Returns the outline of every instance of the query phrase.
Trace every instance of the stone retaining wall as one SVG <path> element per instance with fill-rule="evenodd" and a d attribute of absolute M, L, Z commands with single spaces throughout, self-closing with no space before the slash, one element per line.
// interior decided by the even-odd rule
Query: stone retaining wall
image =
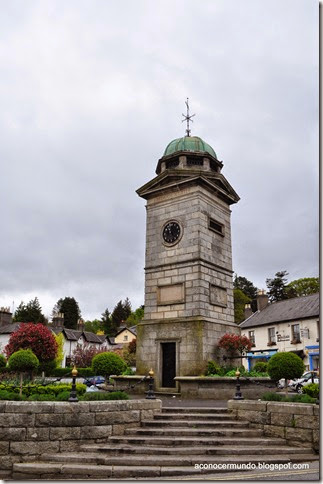
<path fill-rule="evenodd" d="M 236 377 L 202 377 L 186 376 L 184 377 L 175 377 L 175 381 L 179 383 L 179 389 L 174 388 L 174 392 L 180 392 L 182 398 L 196 398 L 222 400 L 227 400 L 234 397 L 236 389 Z M 274 381 L 267 377 L 251 377 L 240 379 L 241 392 L 245 398 L 256 399 L 260 398 L 266 391 L 275 392 L 278 390 Z M 131 376 L 113 376 L 115 390 L 124 390 L 128 393 L 141 394 L 148 390 L 148 380 L 138 384 L 143 377 L 136 375 Z M 130 386 L 136 385 L 133 389 Z"/>
<path fill-rule="evenodd" d="M 278 437 L 285 438 L 288 444 L 294 446 L 311 447 L 317 452 L 319 448 L 319 406 L 314 404 L 291 403 L 244 400 L 241 401 L 231 400 L 228 403 L 228 409 L 239 419 L 248 420 L 251 427 L 263 429 L 266 436 Z"/>
<path fill-rule="evenodd" d="M 6 478 L 11 476 L 13 463 L 37 460 L 42 453 L 53 452 L 64 452 L 78 450 L 82 444 L 105 442 L 110 435 L 122 435 L 125 429 L 131 427 L 139 427 L 142 419 L 152 418 L 155 413 L 161 413 L 161 400 L 142 400 L 116 401 L 70 402 L 18 402 L 4 401 L 0 402 L 0 478 Z"/>
<path fill-rule="evenodd" d="M 232 377 L 177 377 L 174 379 L 180 383 L 180 391 L 182 398 L 197 398 L 223 400 L 231 399 L 235 395 L 236 389 L 236 378 Z M 277 390 L 276 384 L 268 378 L 254 378 L 241 378 L 240 383 L 241 391 L 244 397 L 254 399 L 260 398 L 264 393 L 269 391 L 274 392 Z"/>

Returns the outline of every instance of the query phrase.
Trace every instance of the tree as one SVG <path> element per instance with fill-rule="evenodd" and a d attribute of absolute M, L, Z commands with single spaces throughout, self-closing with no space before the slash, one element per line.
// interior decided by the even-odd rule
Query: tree
<path fill-rule="evenodd" d="M 86 321 L 84 325 L 85 331 L 93 332 L 93 333 L 97 334 L 98 332 L 103 330 L 104 332 L 104 329 L 102 321 L 96 319 L 92 321 Z"/>
<path fill-rule="evenodd" d="M 290 352 L 278 352 L 269 359 L 267 367 L 267 371 L 269 375 L 273 380 L 277 382 L 281 379 L 285 379 L 285 391 L 287 394 L 288 388 L 288 380 L 301 377 L 305 369 L 304 363 L 301 358 L 294 353 Z"/>
<path fill-rule="evenodd" d="M 285 271 L 280 271 L 276 273 L 274 279 L 267 278 L 266 283 L 268 290 L 268 297 L 271 302 L 276 302 L 281 300 L 288 299 L 289 297 L 287 286 L 287 280 L 288 272 L 284 270 Z"/>
<path fill-rule="evenodd" d="M 23 373 L 29 371 L 33 371 L 37 369 L 39 365 L 39 361 L 37 357 L 30 349 L 24 350 L 23 349 L 13 353 L 10 357 L 8 361 L 8 366 L 10 371 L 15 371 L 20 372 L 20 396 L 22 396 Z"/>
<path fill-rule="evenodd" d="M 101 320 L 103 327 L 103 329 L 104 333 L 110 336 L 113 334 L 113 330 L 112 326 L 111 315 L 107 307 L 104 312 L 103 312 L 101 316 Z"/>
<path fill-rule="evenodd" d="M 41 307 L 39 301 L 37 297 L 33 299 L 26 304 L 22 301 L 16 310 L 14 315 L 13 322 L 23 322 L 27 323 L 31 322 L 36 323 L 45 323 L 46 319 L 42 312 L 42 308 Z"/>
<path fill-rule="evenodd" d="M 64 356 L 64 343 L 65 339 L 64 338 L 63 333 L 60 333 L 54 336 L 57 344 L 57 355 L 55 359 L 56 368 L 57 367 L 61 367 Z"/>
<path fill-rule="evenodd" d="M 130 302 L 128 298 L 125 298 L 127 299 L 123 302 L 120 300 L 115 307 L 113 311 L 111 316 L 111 320 L 112 334 L 114 335 L 118 332 L 120 325 L 124 324 L 131 313 L 131 306 Z"/>
<path fill-rule="evenodd" d="M 101 353 L 106 352 L 106 348 L 97 348 L 87 343 L 83 345 L 77 344 L 77 345 L 73 352 L 71 356 L 71 360 L 72 364 L 78 366 L 76 367 L 83 368 L 90 367 L 92 362 L 93 357 Z"/>
<path fill-rule="evenodd" d="M 144 306 L 142 305 L 129 315 L 126 321 L 127 325 L 129 326 L 133 326 L 138 324 L 139 323 L 140 323 L 144 316 Z"/>
<path fill-rule="evenodd" d="M 72 329 L 76 329 L 78 321 L 81 317 L 81 312 L 77 301 L 72 297 L 67 297 L 59 299 L 54 307 L 53 311 L 55 310 L 56 313 L 64 313 L 64 327 Z"/>
<path fill-rule="evenodd" d="M 241 276 L 237 276 L 237 274 L 235 274 L 233 285 L 235 289 L 239 289 L 244 292 L 244 294 L 248 296 L 251 300 L 256 298 L 257 296 L 257 287 L 255 287 L 253 283 L 246 278 Z"/>
<path fill-rule="evenodd" d="M 286 287 L 289 297 L 298 297 L 305 296 L 316 293 L 320 292 L 320 282 L 318 277 L 311 277 L 309 278 L 301 278 L 290 282 Z"/>
<path fill-rule="evenodd" d="M 251 299 L 240 289 L 235 289 L 233 290 L 234 300 L 234 319 L 236 323 L 240 323 L 241 322 L 245 319 L 244 314 L 245 308 L 245 304 L 250 303 Z"/>
<path fill-rule="evenodd" d="M 38 358 L 40 363 L 46 363 L 56 359 L 57 353 L 57 343 L 54 334 L 46 327 L 42 324 L 26 323 L 22 323 L 16 332 L 11 333 L 8 343 L 5 348 L 5 352 L 8 358 L 15 352 L 21 349 L 31 349 Z"/>
<path fill-rule="evenodd" d="M 235 277 L 233 283 L 234 289 L 239 289 L 251 300 L 246 303 L 251 303 L 251 308 L 254 313 L 257 309 L 257 287 L 250 281 L 246 278 L 242 276 L 238 276 L 235 273 Z M 243 321 L 241 320 L 241 318 L 239 322 Z"/>
<path fill-rule="evenodd" d="M 114 353 L 110 352 L 105 352 L 94 356 L 91 367 L 92 366 L 94 373 L 98 375 L 102 375 L 106 378 L 108 382 L 110 375 L 119 375 L 125 370 L 127 366 L 125 362 L 121 357 Z"/>

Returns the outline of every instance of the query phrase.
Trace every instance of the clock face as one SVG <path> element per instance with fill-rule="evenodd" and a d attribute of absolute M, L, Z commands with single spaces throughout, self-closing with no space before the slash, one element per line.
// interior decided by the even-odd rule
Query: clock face
<path fill-rule="evenodd" d="M 179 238 L 181 234 L 181 229 L 180 225 L 176 222 L 174 221 L 170 221 L 164 226 L 163 233 L 162 233 L 164 241 L 169 244 L 172 244 L 176 242 Z"/>

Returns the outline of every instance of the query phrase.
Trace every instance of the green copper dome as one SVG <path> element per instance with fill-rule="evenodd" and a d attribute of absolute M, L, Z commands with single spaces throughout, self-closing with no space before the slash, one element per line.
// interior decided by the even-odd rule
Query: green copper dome
<path fill-rule="evenodd" d="M 163 156 L 167 156 L 175 153 L 179 151 L 200 152 L 207 152 L 212 156 L 217 159 L 216 153 L 210 145 L 205 142 L 200 138 L 196 136 L 184 136 L 186 137 L 179 138 L 172 141 L 168 144 L 166 148 Z"/>

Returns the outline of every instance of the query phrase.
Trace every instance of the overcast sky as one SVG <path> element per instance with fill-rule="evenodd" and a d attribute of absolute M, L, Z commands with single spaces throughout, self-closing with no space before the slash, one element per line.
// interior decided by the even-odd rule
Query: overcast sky
<path fill-rule="evenodd" d="M 134 191 L 154 177 L 157 162 L 169 141 L 185 135 L 185 124 L 181 122 L 186 97 L 190 98 L 191 112 L 196 113 L 191 134 L 200 136 L 213 147 L 224 166 L 222 172 L 240 196 L 240 202 L 232 207 L 233 270 L 261 288 L 266 288 L 265 280 L 280 270 L 288 270 L 290 279 L 318 276 L 318 2 L 312 0 L 76 0 L 0 0 L 0 70 L 1 249 L 0 254 L 0 306 L 16 306 L 37 296 L 45 314 L 49 316 L 56 301 L 65 296 L 76 297 L 85 320 L 99 317 L 106 307 L 112 310 L 118 300 L 129 297 L 134 308 L 144 303 L 145 202 Z"/>

